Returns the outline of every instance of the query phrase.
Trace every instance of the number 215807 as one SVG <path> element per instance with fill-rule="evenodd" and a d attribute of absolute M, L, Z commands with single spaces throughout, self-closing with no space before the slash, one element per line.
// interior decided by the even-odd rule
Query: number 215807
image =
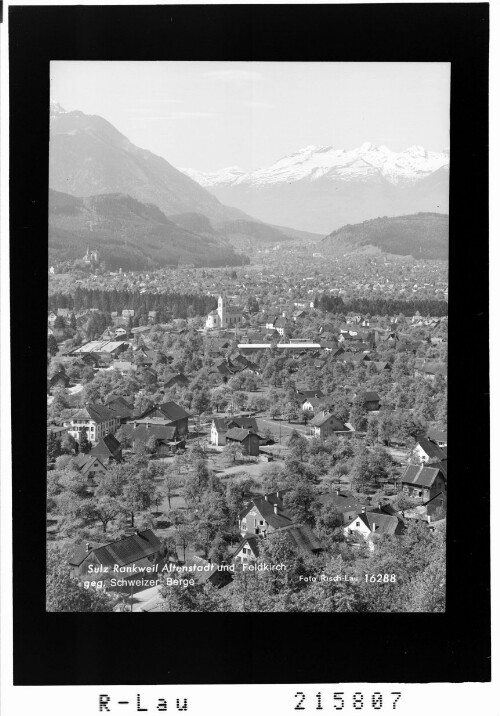
<path fill-rule="evenodd" d="M 392 692 L 387 695 L 377 692 L 365 695 L 359 691 L 352 694 L 347 694 L 344 692 L 333 692 L 333 699 L 329 699 L 320 692 L 314 695 L 313 699 L 306 704 L 306 694 L 300 691 L 295 693 L 295 697 L 297 700 L 294 710 L 302 711 L 309 708 L 316 710 L 330 709 L 333 705 L 333 709 L 340 711 L 346 708 L 352 707 L 353 709 L 360 710 L 364 708 L 377 710 L 386 709 L 395 710 L 398 703 L 403 693 L 399 692 Z"/>

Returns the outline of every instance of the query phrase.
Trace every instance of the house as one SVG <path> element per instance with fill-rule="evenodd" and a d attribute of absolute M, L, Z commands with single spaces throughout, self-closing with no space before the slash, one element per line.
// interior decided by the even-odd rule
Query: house
<path fill-rule="evenodd" d="M 374 551 L 374 537 L 387 536 L 396 536 L 402 534 L 405 528 L 405 524 L 401 517 L 397 515 L 391 515 L 380 512 L 370 512 L 363 510 L 355 518 L 344 527 L 344 535 L 348 538 L 356 537 L 356 535 L 361 535 L 364 540 L 368 542 L 370 551 Z"/>
<path fill-rule="evenodd" d="M 415 367 L 414 373 L 415 377 L 422 377 L 433 382 L 435 381 L 438 376 L 440 376 L 445 380 L 447 380 L 447 368 L 446 364 L 442 363 L 428 363 L 424 362 L 424 363 L 420 365 Z"/>
<path fill-rule="evenodd" d="M 148 310 L 148 321 L 153 324 L 157 322 L 158 315 L 158 311 L 154 310 L 150 310 L 149 312 Z"/>
<path fill-rule="evenodd" d="M 283 336 L 290 326 L 289 321 L 284 317 L 282 316 L 276 320 L 274 326 L 275 330 L 279 333 L 280 336 Z"/>
<path fill-rule="evenodd" d="M 389 362 L 381 361 L 375 361 L 370 364 L 375 365 L 375 366 L 378 372 L 380 373 L 385 370 L 390 371 L 391 369 L 391 365 Z"/>
<path fill-rule="evenodd" d="M 121 462 L 122 458 L 122 449 L 120 443 L 113 434 L 108 434 L 101 438 L 101 440 L 91 449 L 90 454 L 97 457 L 105 464 L 109 464 L 112 462 Z"/>
<path fill-rule="evenodd" d="M 412 452 L 412 456 L 420 460 L 421 463 L 427 463 L 431 460 L 447 460 L 447 453 L 446 448 L 442 448 L 435 442 L 427 438 L 420 438 Z"/>
<path fill-rule="evenodd" d="M 160 560 L 161 542 L 150 528 L 141 532 L 137 530 L 135 534 L 123 538 L 114 542 L 102 545 L 87 543 L 78 545 L 73 551 L 68 559 L 71 576 L 82 579 L 95 578 L 95 573 L 101 566 L 104 577 L 104 567 L 111 576 L 116 571 L 118 577 L 126 578 L 130 575 L 135 578 L 144 574 L 141 569 L 152 567 Z M 92 564 L 93 570 L 89 569 Z"/>
<path fill-rule="evenodd" d="M 446 493 L 447 480 L 446 475 L 441 466 L 409 465 L 402 476 L 401 481 L 402 491 L 410 497 L 421 500 L 422 502 L 429 501 L 439 493 Z"/>
<path fill-rule="evenodd" d="M 122 312 L 122 318 L 127 318 L 125 319 L 133 318 L 135 315 L 135 310 L 133 309 L 123 309 Z"/>
<path fill-rule="evenodd" d="M 361 399 L 363 406 L 364 410 L 369 411 L 378 411 L 380 408 L 380 397 L 377 392 L 371 391 L 366 391 L 361 393 L 353 395 L 353 400 Z"/>
<path fill-rule="evenodd" d="M 51 376 L 48 380 L 48 393 L 52 392 L 55 388 L 67 388 L 70 383 L 70 379 L 63 370 L 59 370 Z"/>
<path fill-rule="evenodd" d="M 226 444 L 226 433 L 232 428 L 241 428 L 249 430 L 258 434 L 258 428 L 256 419 L 254 417 L 238 416 L 232 416 L 234 417 L 218 418 L 214 418 L 212 421 L 211 432 L 211 444 L 219 446 L 222 446 Z"/>
<path fill-rule="evenodd" d="M 262 437 L 257 433 L 252 430 L 236 427 L 231 427 L 226 433 L 226 444 L 234 443 L 239 444 L 244 454 L 251 456 L 259 456 L 259 447 Z"/>
<path fill-rule="evenodd" d="M 189 379 L 182 373 L 177 373 L 173 374 L 166 374 L 164 382 L 163 386 L 165 390 L 176 386 L 181 388 L 189 386 Z"/>
<path fill-rule="evenodd" d="M 319 501 L 324 505 L 326 505 L 335 512 L 341 515 L 344 524 L 351 522 L 362 510 L 365 506 L 356 498 L 341 492 L 340 490 L 336 490 L 334 494 L 327 494 L 320 496 Z"/>
<path fill-rule="evenodd" d="M 428 439 L 435 443 L 441 448 L 447 447 L 447 431 L 443 431 L 433 428 L 429 428 L 427 431 L 426 436 Z"/>
<path fill-rule="evenodd" d="M 432 522 L 441 519 L 446 515 L 447 507 L 447 495 L 443 492 L 439 492 L 424 504 L 425 511 L 431 523 Z"/>
<path fill-rule="evenodd" d="M 188 433 L 188 420 L 191 416 L 186 410 L 173 401 L 169 401 L 162 404 L 156 404 L 147 409 L 140 417 L 145 418 L 159 417 L 166 421 L 165 425 L 175 426 L 179 436 L 186 436 Z"/>
<path fill-rule="evenodd" d="M 333 415 L 333 414 L 325 410 L 324 410 L 314 416 L 310 423 L 310 427 L 313 435 L 322 439 L 324 439 L 333 434 L 352 434 L 353 432 L 351 428 Z"/>
<path fill-rule="evenodd" d="M 95 403 L 88 403 L 82 408 L 71 410 L 63 411 L 63 426 L 68 428 L 68 433 L 78 441 L 82 439 L 82 430 L 86 427 L 88 440 L 95 445 L 103 436 L 116 431 L 120 425 L 120 419 L 113 412 L 103 405 Z"/>
<path fill-rule="evenodd" d="M 312 397 L 304 400 L 301 405 L 301 409 L 304 411 L 312 412 L 314 413 L 318 411 L 319 407 L 324 401 L 324 399 L 319 397 Z"/>
<path fill-rule="evenodd" d="M 110 397 L 106 403 L 106 407 L 117 416 L 121 424 L 125 423 L 129 419 L 133 416 L 134 406 L 123 397 L 122 396 Z"/>
<path fill-rule="evenodd" d="M 310 398 L 324 398 L 324 393 L 319 389 L 296 389 L 296 393 L 299 403 L 303 402 Z"/>
<path fill-rule="evenodd" d="M 306 311 L 300 310 L 295 310 L 292 314 L 292 320 L 295 321 L 305 318 L 307 315 Z"/>
<path fill-rule="evenodd" d="M 161 418 L 147 418 L 145 419 L 132 421 L 122 426 L 123 433 L 135 451 L 137 444 L 151 445 L 151 440 L 155 442 L 157 456 L 168 456 L 185 447 L 185 435 L 180 435 L 177 426 Z"/>
<path fill-rule="evenodd" d="M 264 534 L 292 525 L 294 521 L 284 512 L 283 505 L 283 491 L 267 494 L 261 497 L 254 498 L 240 513 L 239 518 L 239 530 L 243 536 Z"/>
<path fill-rule="evenodd" d="M 74 458 L 74 462 L 79 472 L 82 476 L 87 478 L 90 487 L 94 487 L 96 483 L 94 478 L 104 476 L 107 472 L 107 468 L 101 459 L 97 456 L 91 454 L 87 455 L 80 453 Z"/>
<path fill-rule="evenodd" d="M 123 341 L 115 341 L 99 340 L 97 341 L 90 341 L 70 351 L 69 354 L 74 356 L 89 353 L 95 353 L 100 359 L 104 356 L 109 356 L 113 359 L 128 348 L 129 344 Z"/>
<path fill-rule="evenodd" d="M 279 533 L 285 536 L 292 547 L 299 553 L 312 555 L 316 555 L 323 551 L 323 547 L 314 532 L 308 525 L 302 524 L 294 524 L 279 529 Z M 260 553 L 260 548 L 265 535 L 247 535 L 242 538 L 231 558 L 232 562 L 239 564 L 248 564 L 257 560 Z"/>

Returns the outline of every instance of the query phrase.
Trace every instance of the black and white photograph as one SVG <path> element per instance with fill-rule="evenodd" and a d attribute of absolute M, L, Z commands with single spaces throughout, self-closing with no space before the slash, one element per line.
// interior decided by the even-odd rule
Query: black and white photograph
<path fill-rule="evenodd" d="M 450 134 L 450 62 L 360 62 L 60 61 L 50 64 L 47 369 L 47 612 L 446 612 L 448 280 Z"/>
<path fill-rule="evenodd" d="M 95 2 L 36 7 L 19 0 L 7 10 L 8 49 L 1 45 L 2 115 L 2 227 L 9 240 L 0 244 L 1 344 L 0 366 L 2 657 L 9 715 L 35 708 L 55 714 L 154 711 L 231 714 L 391 710 L 402 714 L 491 712 L 491 653 L 490 476 L 490 374 L 489 324 L 488 111 L 489 11 L 487 3 L 386 3 L 302 5 L 101 5 Z M 125 615 L 153 613 L 152 624 Z"/>

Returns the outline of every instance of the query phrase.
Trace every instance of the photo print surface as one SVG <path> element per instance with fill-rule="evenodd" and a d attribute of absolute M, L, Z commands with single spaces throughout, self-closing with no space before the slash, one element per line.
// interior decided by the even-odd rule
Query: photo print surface
<path fill-rule="evenodd" d="M 52 61 L 50 103 L 47 400 L 47 612 L 446 612 L 448 244 L 450 140 L 450 64 L 433 62 L 312 62 Z"/>

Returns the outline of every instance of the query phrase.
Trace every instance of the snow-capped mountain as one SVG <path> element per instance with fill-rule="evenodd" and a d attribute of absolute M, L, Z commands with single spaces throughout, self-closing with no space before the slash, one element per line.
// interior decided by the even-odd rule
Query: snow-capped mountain
<path fill-rule="evenodd" d="M 348 180 L 369 178 L 379 174 L 392 184 L 396 184 L 401 181 L 416 182 L 441 168 L 449 165 L 449 152 L 427 152 L 423 147 L 415 145 L 401 152 L 394 152 L 385 146 L 376 146 L 368 142 L 352 150 L 339 149 L 329 146 L 324 147 L 311 145 L 303 148 L 297 152 L 282 158 L 270 166 L 246 173 L 240 167 L 228 167 L 215 172 L 205 173 L 190 169 L 181 169 L 189 176 L 205 187 L 243 185 L 259 187 L 268 184 L 286 183 L 305 180 L 312 181 L 327 178 Z"/>
<path fill-rule="evenodd" d="M 419 146 L 412 146 L 401 152 L 395 152 L 385 146 L 379 146 L 366 142 L 359 147 L 349 150 L 311 145 L 280 159 L 270 166 L 247 172 L 238 167 L 231 167 L 208 173 L 187 169 L 181 170 L 207 189 L 222 202 L 238 208 L 264 221 L 312 231 L 328 233 L 346 223 L 355 223 L 385 215 L 394 216 L 422 211 L 448 212 L 448 185 L 449 151 L 430 152 Z"/>

